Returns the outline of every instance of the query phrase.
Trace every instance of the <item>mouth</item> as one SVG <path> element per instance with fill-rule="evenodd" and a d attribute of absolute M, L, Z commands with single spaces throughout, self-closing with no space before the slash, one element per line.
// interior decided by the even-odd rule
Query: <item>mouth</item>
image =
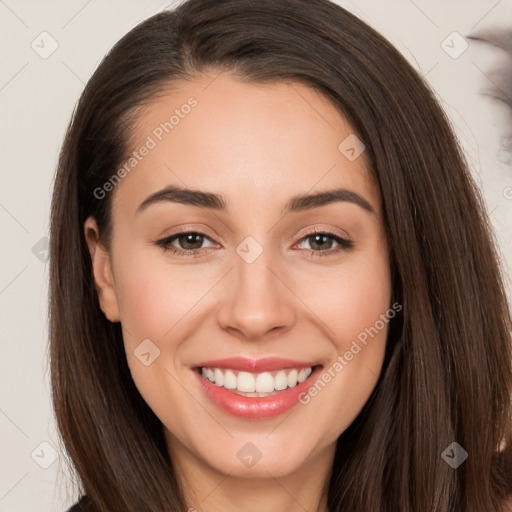
<path fill-rule="evenodd" d="M 305 368 L 297 368 L 285 369 L 277 371 L 257 373 L 253 373 L 231 369 L 204 367 L 198 368 L 202 377 L 208 380 L 217 386 L 222 387 L 238 395 L 248 397 L 263 397 L 276 395 L 278 393 L 289 388 L 294 388 L 299 384 L 304 382 L 312 373 L 315 366 Z"/>
<path fill-rule="evenodd" d="M 211 401 L 225 411 L 238 417 L 255 419 L 272 417 L 283 413 L 298 403 L 300 394 L 307 390 L 322 370 L 323 366 L 319 364 L 300 363 L 274 359 L 269 359 L 257 361 L 244 359 L 231 359 L 200 364 L 193 369 L 199 380 L 202 388 Z M 259 367 L 265 371 L 253 371 Z"/>

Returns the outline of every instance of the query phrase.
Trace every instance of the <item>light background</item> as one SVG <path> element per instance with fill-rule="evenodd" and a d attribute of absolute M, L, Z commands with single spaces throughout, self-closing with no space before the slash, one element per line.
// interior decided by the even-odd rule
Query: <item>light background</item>
<path fill-rule="evenodd" d="M 76 495 L 67 475 L 65 455 L 61 454 L 50 402 L 47 350 L 47 297 L 48 265 L 46 261 L 45 240 L 48 235 L 50 199 L 59 150 L 73 108 L 86 82 L 106 52 L 127 32 L 142 20 L 172 4 L 166 2 L 135 0 L 74 0 L 30 1 L 0 0 L 2 64 L 0 71 L 1 166 L 0 213 L 2 252 L 0 271 L 0 322 L 2 334 L 0 364 L 0 512 L 59 512 L 75 502 Z M 468 49 L 457 58 L 452 58 L 466 43 L 454 31 L 464 37 L 489 27 L 503 27 L 506 22 L 512 24 L 512 0 L 454 0 L 450 2 L 419 0 L 359 0 L 355 2 L 338 1 L 388 38 L 428 80 L 448 114 L 465 150 L 473 173 L 482 189 L 501 250 L 510 292 L 512 271 L 512 174 L 510 144 L 510 109 L 481 94 L 495 81 L 491 70 L 508 62 L 506 54 L 492 46 L 470 41 Z M 56 51 L 44 60 L 30 45 L 42 52 L 50 49 L 51 37 L 59 43 Z M 40 466 L 51 462 L 54 454 L 58 459 L 46 469 Z M 39 36 L 44 30 L 52 36 Z"/>

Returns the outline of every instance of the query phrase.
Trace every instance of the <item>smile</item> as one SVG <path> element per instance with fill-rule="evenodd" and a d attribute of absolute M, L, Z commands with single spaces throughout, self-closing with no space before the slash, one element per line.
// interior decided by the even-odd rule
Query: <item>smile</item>
<path fill-rule="evenodd" d="M 275 358 L 269 358 L 258 360 L 252 360 L 244 358 L 232 358 L 207 362 L 197 365 L 194 369 L 202 389 L 211 402 L 226 412 L 238 417 L 248 419 L 264 419 L 282 414 L 299 403 L 298 397 L 301 393 L 306 391 L 321 372 L 323 367 L 321 364 L 313 364 Z"/>
<path fill-rule="evenodd" d="M 253 397 L 261 397 L 273 395 L 288 388 L 293 388 L 307 379 L 312 374 L 312 367 L 304 368 L 297 368 L 270 372 L 256 373 L 258 374 L 228 369 L 202 367 L 201 372 L 203 377 L 218 386 L 230 390 L 239 395 Z"/>

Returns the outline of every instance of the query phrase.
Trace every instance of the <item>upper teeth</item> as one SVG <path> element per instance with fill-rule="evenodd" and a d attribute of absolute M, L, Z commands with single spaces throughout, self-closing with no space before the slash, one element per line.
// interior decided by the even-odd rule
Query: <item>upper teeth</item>
<path fill-rule="evenodd" d="M 215 368 L 210 368 L 202 367 L 202 376 L 219 386 L 232 390 L 249 393 L 270 393 L 294 387 L 308 378 L 312 371 L 312 367 L 297 369 L 292 369 L 280 370 L 276 372 L 266 372 L 255 374 L 243 371 Z"/>

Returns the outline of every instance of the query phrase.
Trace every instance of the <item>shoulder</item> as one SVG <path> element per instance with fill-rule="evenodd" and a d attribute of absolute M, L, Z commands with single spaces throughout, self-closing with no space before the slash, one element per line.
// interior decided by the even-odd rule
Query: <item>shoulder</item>
<path fill-rule="evenodd" d="M 88 496 L 83 496 L 78 502 L 66 511 L 67 512 L 85 512 L 90 509 L 88 508 L 89 501 L 87 497 Z"/>

